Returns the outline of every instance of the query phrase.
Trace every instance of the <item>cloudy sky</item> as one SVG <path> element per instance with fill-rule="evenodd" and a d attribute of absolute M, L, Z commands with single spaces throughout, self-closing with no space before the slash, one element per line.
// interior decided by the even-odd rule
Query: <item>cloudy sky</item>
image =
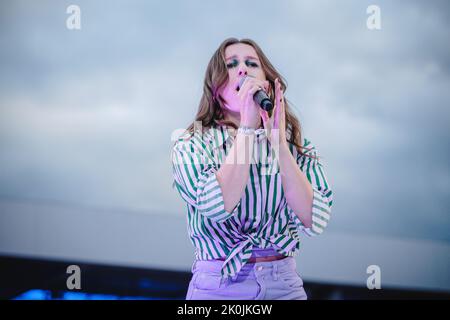
<path fill-rule="evenodd" d="M 172 180 L 169 155 L 172 131 L 187 126 L 193 119 L 201 95 L 204 72 L 211 55 L 226 37 L 253 38 L 288 82 L 287 98 L 292 102 L 303 127 L 303 132 L 316 146 L 322 156 L 329 181 L 335 192 L 331 232 L 388 236 L 450 242 L 449 195 L 450 185 L 449 154 L 450 86 L 450 5 L 445 1 L 197 1 L 6 1 L 0 3 L 0 201 L 11 201 L 59 203 L 184 216 L 186 208 L 171 186 Z M 77 4 L 81 10 L 81 30 L 70 30 L 66 28 L 67 6 Z M 368 30 L 366 9 L 373 3 L 381 8 L 381 30 Z"/>

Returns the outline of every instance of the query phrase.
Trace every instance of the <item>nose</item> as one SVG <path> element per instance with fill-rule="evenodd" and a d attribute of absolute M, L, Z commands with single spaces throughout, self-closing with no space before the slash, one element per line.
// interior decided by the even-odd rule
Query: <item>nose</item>
<path fill-rule="evenodd" d="M 238 75 L 241 76 L 247 76 L 248 74 L 247 66 L 246 66 L 245 63 L 241 64 L 240 63 L 238 70 Z"/>

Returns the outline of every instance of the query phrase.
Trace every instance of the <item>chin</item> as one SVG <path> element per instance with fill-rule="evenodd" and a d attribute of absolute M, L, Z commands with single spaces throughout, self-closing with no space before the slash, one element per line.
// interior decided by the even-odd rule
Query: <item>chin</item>
<path fill-rule="evenodd" d="M 233 107 L 235 106 L 231 107 L 227 102 L 224 102 L 223 106 L 226 111 L 233 113 L 240 113 L 240 108 L 238 107 Z"/>
<path fill-rule="evenodd" d="M 234 108 L 227 105 L 225 105 L 226 110 L 233 113 L 240 113 L 240 109 L 238 108 Z"/>

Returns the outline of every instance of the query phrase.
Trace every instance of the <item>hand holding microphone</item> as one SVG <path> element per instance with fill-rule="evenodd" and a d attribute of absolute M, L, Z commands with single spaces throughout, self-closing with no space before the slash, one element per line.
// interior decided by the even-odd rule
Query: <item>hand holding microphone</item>
<path fill-rule="evenodd" d="M 261 112 L 263 112 L 261 104 L 266 107 L 270 107 L 264 99 L 267 97 L 267 100 L 272 104 L 268 98 L 263 88 L 268 89 L 269 85 L 269 81 L 264 81 L 250 76 L 246 76 L 238 80 L 235 86 L 235 90 L 238 91 L 237 96 L 241 101 L 242 108 L 240 108 L 241 120 L 241 125 L 247 127 L 256 128 L 260 120 L 261 116 Z"/>
<path fill-rule="evenodd" d="M 253 99 L 257 105 L 261 107 L 264 110 L 269 112 L 273 109 L 273 105 L 266 92 L 261 88 L 260 88 L 253 94 Z M 242 86 L 244 82 L 247 78 L 254 78 L 250 76 L 245 76 L 240 79 L 239 84 L 237 90 L 239 91 Z"/>

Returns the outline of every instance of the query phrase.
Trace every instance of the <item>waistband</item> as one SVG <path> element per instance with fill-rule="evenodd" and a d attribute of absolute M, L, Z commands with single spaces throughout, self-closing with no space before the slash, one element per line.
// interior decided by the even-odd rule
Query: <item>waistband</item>
<path fill-rule="evenodd" d="M 264 248 L 254 247 L 252 253 L 251 257 L 259 257 L 272 256 L 276 256 L 281 254 L 277 252 L 277 251 L 270 247 L 271 248 Z"/>
<path fill-rule="evenodd" d="M 267 248 L 263 248 L 255 247 L 252 249 L 252 253 L 250 259 L 261 257 L 274 256 L 283 256 L 282 254 L 278 253 L 275 249 L 271 247 Z M 223 257 L 219 259 L 209 259 L 212 260 L 225 261 L 227 257 Z"/>
<path fill-rule="evenodd" d="M 265 272 L 261 270 L 271 271 L 273 269 L 282 271 L 287 270 L 285 271 L 296 269 L 296 262 L 295 258 L 291 256 L 288 256 L 283 259 L 271 261 L 251 262 L 247 262 L 240 270 L 238 275 L 250 275 L 256 270 Z M 225 261 L 217 260 L 195 260 L 193 264 L 191 269 L 192 273 L 199 271 L 206 272 L 212 274 L 221 275 L 221 271 Z"/>

